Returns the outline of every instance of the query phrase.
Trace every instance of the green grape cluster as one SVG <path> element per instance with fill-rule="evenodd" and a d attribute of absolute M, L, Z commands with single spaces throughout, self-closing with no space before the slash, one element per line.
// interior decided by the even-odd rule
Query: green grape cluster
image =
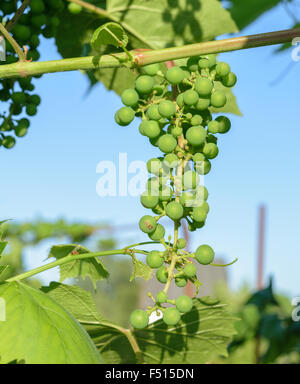
<path fill-rule="evenodd" d="M 178 238 L 178 230 L 182 220 L 186 220 L 190 231 L 194 231 L 204 226 L 209 212 L 208 192 L 205 186 L 200 184 L 201 176 L 208 174 L 211 169 L 211 161 L 219 154 L 217 134 L 225 134 L 231 129 L 231 122 L 226 116 L 220 115 L 214 119 L 211 112 L 225 107 L 227 101 L 225 89 L 233 87 L 237 80 L 227 63 L 217 61 L 216 55 L 193 57 L 188 59 L 185 66 L 174 66 L 168 69 L 163 64 L 153 64 L 142 67 L 135 81 L 135 88 L 125 90 L 120 97 L 124 105 L 115 113 L 115 121 L 122 126 L 128 126 L 136 116 L 142 119 L 138 131 L 148 139 L 153 146 L 158 147 L 163 154 L 161 157 L 151 158 L 147 163 L 147 169 L 151 175 L 140 198 L 141 205 L 152 211 L 140 219 L 139 228 L 154 242 L 162 243 L 164 251 L 153 250 L 147 253 L 147 264 L 156 271 L 156 278 L 165 288 L 154 297 L 149 292 L 154 304 L 145 311 L 139 309 L 133 312 L 130 319 L 133 327 L 140 329 L 147 326 L 151 312 L 163 312 L 163 321 L 169 325 L 176 325 L 182 314 L 190 311 L 194 305 L 192 299 L 184 294 L 175 300 L 168 297 L 168 291 L 172 280 L 179 287 L 185 287 L 189 280 L 197 289 L 200 285 L 196 275 L 197 270 L 194 261 L 206 266 L 213 262 L 215 254 L 213 249 L 208 244 L 201 245 L 192 253 L 185 251 L 186 241 Z M 174 221 L 174 238 L 165 239 L 166 233 L 164 226 L 159 222 L 164 216 Z"/>
<path fill-rule="evenodd" d="M 26 135 L 30 124 L 29 118 L 17 118 L 25 112 L 28 117 L 35 116 L 41 100 L 38 95 L 32 93 L 35 88 L 32 77 L 23 77 L 19 79 L 5 79 L 0 81 L 0 100 L 8 105 L 7 110 L 0 113 L 0 146 L 7 149 L 13 148 L 17 139 Z M 55 36 L 57 28 L 61 22 L 60 13 L 65 9 L 66 5 L 63 0 L 31 0 L 30 4 L 14 26 L 11 32 L 14 38 L 22 48 L 25 45 L 28 51 L 26 56 L 27 60 L 37 61 L 40 57 L 39 48 L 41 35 L 46 38 L 51 38 Z M 0 15 L 3 21 L 7 21 L 11 19 L 22 2 L 20 1 L 1 1 L 0 8 Z M 19 60 L 13 48 L 7 40 L 6 42 L 6 61 L 1 64 L 10 64 L 15 63 Z"/>

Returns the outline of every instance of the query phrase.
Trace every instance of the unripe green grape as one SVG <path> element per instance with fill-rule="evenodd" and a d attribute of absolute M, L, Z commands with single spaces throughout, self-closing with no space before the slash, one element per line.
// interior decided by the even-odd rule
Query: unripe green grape
<path fill-rule="evenodd" d="M 135 116 L 135 113 L 132 108 L 128 107 L 122 107 L 116 112 L 115 116 L 115 120 L 118 124 L 122 126 L 126 126 L 130 124 L 133 120 Z"/>
<path fill-rule="evenodd" d="M 28 116 L 33 116 L 37 114 L 37 109 L 36 105 L 32 104 L 28 104 L 26 107 L 26 112 Z"/>
<path fill-rule="evenodd" d="M 176 276 L 175 281 L 176 286 L 177 286 L 181 288 L 185 287 L 187 284 L 187 279 L 184 277 L 177 277 Z"/>
<path fill-rule="evenodd" d="M 158 224 L 155 230 L 155 231 L 150 234 L 148 234 L 149 238 L 154 241 L 158 241 L 164 238 L 165 234 L 165 228 L 160 224 Z"/>
<path fill-rule="evenodd" d="M 10 136 L 5 136 L 7 137 L 4 137 L 2 141 L 2 145 L 7 149 L 11 149 L 12 148 L 15 146 L 16 140 L 15 141 L 14 137 Z"/>
<path fill-rule="evenodd" d="M 190 278 L 195 276 L 197 272 L 197 270 L 194 264 L 188 263 L 190 264 L 187 264 L 184 268 L 184 273 L 187 277 L 191 277 Z"/>
<path fill-rule="evenodd" d="M 135 87 L 138 93 L 142 95 L 147 94 L 149 94 L 152 90 L 154 85 L 154 81 L 152 77 L 147 75 L 140 75 L 135 81 Z"/>
<path fill-rule="evenodd" d="M 45 6 L 42 0 L 31 0 L 30 5 L 31 12 L 35 14 L 43 13 L 45 10 Z"/>
<path fill-rule="evenodd" d="M 203 148 L 203 154 L 209 159 L 213 159 L 218 156 L 219 150 L 216 144 L 212 143 L 206 143 Z"/>
<path fill-rule="evenodd" d="M 191 119 L 190 122 L 192 126 L 196 126 L 201 125 L 201 124 L 203 120 L 202 116 L 198 115 L 194 115 Z"/>
<path fill-rule="evenodd" d="M 157 225 L 156 221 L 152 216 L 146 215 L 142 217 L 139 222 L 139 227 L 143 233 L 151 233 L 155 230 Z"/>
<path fill-rule="evenodd" d="M 226 105 L 227 99 L 225 93 L 222 91 L 215 91 L 211 96 L 211 104 L 213 107 L 220 108 Z"/>
<path fill-rule="evenodd" d="M 178 166 L 179 162 L 178 156 L 175 154 L 170 153 L 166 155 L 165 156 L 163 161 L 163 165 L 164 165 L 169 169 L 170 169 L 174 168 Z"/>
<path fill-rule="evenodd" d="M 172 101 L 168 100 L 164 100 L 159 104 L 158 109 L 161 116 L 166 118 L 170 118 L 175 115 L 176 109 L 175 105 Z"/>
<path fill-rule="evenodd" d="M 185 172 L 182 179 L 183 187 L 185 190 L 190 189 L 195 189 L 199 182 L 199 177 L 197 173 L 191 170 L 187 170 L 189 171 Z"/>
<path fill-rule="evenodd" d="M 211 120 L 208 124 L 208 132 L 215 134 L 219 132 L 219 129 L 220 125 L 218 121 L 216 120 L 212 121 Z"/>
<path fill-rule="evenodd" d="M 187 67 L 190 72 L 196 72 L 198 70 L 198 66 L 199 56 L 193 56 L 195 57 L 190 57 L 187 61 Z"/>
<path fill-rule="evenodd" d="M 165 310 L 163 314 L 163 321 L 168 325 L 175 325 L 179 322 L 181 317 L 180 313 L 176 308 L 170 307 Z"/>
<path fill-rule="evenodd" d="M 170 134 L 166 134 L 162 136 L 161 136 L 158 141 L 158 145 L 160 150 L 165 153 L 170 153 L 174 151 L 177 145 L 177 142 L 175 138 Z"/>
<path fill-rule="evenodd" d="M 143 73 L 150 76 L 155 76 L 160 69 L 160 65 L 157 63 L 153 63 L 155 64 L 150 64 L 142 67 L 142 73 Z"/>
<path fill-rule="evenodd" d="M 137 329 L 141 329 L 146 328 L 149 322 L 149 318 L 148 314 L 144 311 L 140 309 L 136 309 L 138 310 L 133 311 L 130 316 L 130 322 L 133 327 Z"/>
<path fill-rule="evenodd" d="M 179 296 L 176 300 L 176 307 L 179 312 L 184 313 L 190 312 L 193 306 L 193 302 L 191 298 L 185 295 L 181 295 L 183 296 Z"/>
<path fill-rule="evenodd" d="M 178 105 L 178 106 L 182 108 L 184 104 L 183 93 L 181 93 L 177 96 L 176 101 Z"/>
<path fill-rule="evenodd" d="M 140 200 L 141 204 L 146 208 L 154 208 L 158 204 L 159 200 L 158 196 L 154 196 L 149 194 L 149 192 L 145 192 L 141 195 Z"/>
<path fill-rule="evenodd" d="M 176 138 L 180 136 L 181 136 L 181 135 L 183 131 L 181 127 L 177 126 L 172 126 L 171 130 L 170 128 L 170 133 Z"/>
<path fill-rule="evenodd" d="M 134 90 L 136 89 L 127 89 L 122 92 L 121 97 L 122 103 L 126 106 L 130 107 L 134 106 L 138 103 L 139 97 L 138 93 Z"/>
<path fill-rule="evenodd" d="M 144 124 L 143 129 L 144 135 L 150 138 L 151 139 L 153 139 L 159 136 L 161 132 L 161 129 L 157 121 L 152 120 L 148 120 L 146 124 Z"/>
<path fill-rule="evenodd" d="M 177 240 L 176 246 L 178 249 L 182 249 L 186 247 L 186 240 L 183 238 L 181 238 Z"/>
<path fill-rule="evenodd" d="M 220 116 L 216 118 L 216 120 L 219 124 L 219 133 L 223 134 L 228 132 L 229 131 L 231 127 L 231 123 L 229 119 L 225 116 Z"/>
<path fill-rule="evenodd" d="M 156 158 L 152 158 L 147 161 L 147 168 L 148 172 L 155 175 L 159 175 L 162 169 L 162 163 L 160 159 Z"/>
<path fill-rule="evenodd" d="M 14 103 L 21 104 L 25 104 L 26 100 L 26 95 L 22 92 L 15 92 L 11 95 L 11 99 L 12 99 Z"/>
<path fill-rule="evenodd" d="M 159 303 L 163 303 L 167 302 L 168 298 L 167 293 L 163 291 L 161 291 L 157 293 L 156 297 L 155 297 L 157 302 Z"/>
<path fill-rule="evenodd" d="M 27 128 L 21 126 L 17 126 L 16 128 L 15 126 L 15 135 L 18 137 L 23 137 L 27 134 L 28 130 Z"/>
<path fill-rule="evenodd" d="M 159 191 L 159 200 L 162 201 L 170 201 L 173 196 L 173 189 L 168 186 L 162 186 Z"/>
<path fill-rule="evenodd" d="M 224 86 L 232 88 L 231 87 L 235 86 L 237 79 L 236 75 L 232 72 L 229 73 L 229 74 L 223 77 L 221 81 Z"/>
<path fill-rule="evenodd" d="M 175 201 L 171 201 L 173 202 L 168 203 L 165 209 L 167 216 L 171 219 L 175 221 L 181 219 L 183 216 L 184 212 L 183 208 L 181 204 Z"/>
<path fill-rule="evenodd" d="M 202 77 L 198 77 L 195 83 L 195 89 L 201 98 L 202 97 L 208 96 L 211 94 L 213 87 L 213 85 L 212 81 L 208 78 Z"/>
<path fill-rule="evenodd" d="M 204 127 L 200 125 L 196 126 L 193 126 L 188 129 L 185 135 L 187 140 L 191 145 L 196 146 L 200 145 L 204 143 L 206 138 L 206 131 Z"/>
<path fill-rule="evenodd" d="M 158 121 L 161 119 L 161 115 L 159 114 L 158 105 L 151 105 L 148 109 L 146 113 L 149 120 Z"/>
<path fill-rule="evenodd" d="M 227 63 L 223 62 L 219 62 L 216 67 L 216 72 L 219 76 L 223 77 L 229 74 L 231 70 L 229 65 Z"/>
<path fill-rule="evenodd" d="M 209 97 L 205 98 L 201 98 L 201 96 L 198 100 L 196 105 L 195 106 L 195 107 L 198 111 L 202 111 L 207 110 L 207 109 L 210 105 L 210 99 Z"/>
<path fill-rule="evenodd" d="M 155 251 L 150 251 L 152 252 L 148 253 L 146 260 L 147 260 L 147 264 L 152 268 L 154 269 L 159 268 L 164 264 L 164 259 L 161 252 Z"/>
<path fill-rule="evenodd" d="M 156 277 L 159 282 L 163 284 L 165 284 L 167 282 L 168 278 L 168 271 L 167 267 L 163 266 L 159 268 L 156 273 Z"/>
<path fill-rule="evenodd" d="M 194 221 L 201 223 L 206 221 L 207 215 L 207 210 L 202 206 L 198 207 L 194 207 L 192 213 L 192 217 Z"/>
<path fill-rule="evenodd" d="M 198 247 L 195 253 L 196 258 L 199 263 L 203 265 L 207 265 L 212 263 L 214 259 L 215 255 L 215 253 L 211 247 L 207 245 L 202 245 Z"/>
<path fill-rule="evenodd" d="M 68 9 L 70 13 L 76 15 L 80 13 L 81 13 L 82 9 L 82 6 L 76 3 L 72 2 L 68 5 Z"/>
<path fill-rule="evenodd" d="M 179 67 L 173 66 L 175 67 L 172 67 L 167 70 L 166 77 L 170 84 L 174 85 L 178 85 L 179 84 L 183 81 L 184 77 L 184 73 L 182 69 Z"/>
<path fill-rule="evenodd" d="M 183 100 L 185 105 L 191 106 L 196 104 L 199 98 L 199 96 L 197 92 L 193 90 L 188 90 L 183 93 Z"/>

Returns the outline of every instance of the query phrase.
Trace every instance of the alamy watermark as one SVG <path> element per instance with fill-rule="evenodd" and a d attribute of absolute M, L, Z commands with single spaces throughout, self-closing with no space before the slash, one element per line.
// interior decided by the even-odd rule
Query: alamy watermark
<path fill-rule="evenodd" d="M 296 62 L 300 61 L 300 37 L 295 37 L 292 41 L 292 45 L 295 46 L 296 46 L 292 51 L 291 56 L 293 61 Z"/>
<path fill-rule="evenodd" d="M 0 298 L 0 322 L 2 322 L 6 321 L 6 303 L 4 299 L 2 298 Z"/>
<path fill-rule="evenodd" d="M 293 321 L 297 322 L 300 321 L 300 297 L 296 297 L 292 299 L 292 304 L 295 308 L 292 313 L 292 317 Z"/>
<path fill-rule="evenodd" d="M 170 189 L 177 193 L 186 192 L 185 197 L 185 207 L 191 207 L 200 206 L 205 199 L 204 175 L 205 171 L 205 162 L 201 161 L 193 162 L 194 171 L 190 168 L 191 164 L 185 164 L 185 170 L 178 173 L 180 162 L 179 158 L 175 162 L 166 164 L 163 160 L 155 159 L 150 164 L 139 160 L 128 162 L 128 157 L 127 153 L 119 153 L 118 163 L 116 164 L 112 161 L 103 161 L 99 162 L 96 168 L 96 173 L 101 175 L 96 184 L 96 193 L 101 197 L 125 197 L 127 196 L 136 197 L 147 192 L 150 196 L 166 197 L 170 195 Z"/>

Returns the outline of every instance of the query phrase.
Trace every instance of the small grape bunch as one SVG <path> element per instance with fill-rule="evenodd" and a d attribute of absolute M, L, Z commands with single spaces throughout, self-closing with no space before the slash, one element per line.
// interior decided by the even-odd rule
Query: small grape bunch
<path fill-rule="evenodd" d="M 165 288 L 154 297 L 150 292 L 149 296 L 153 301 L 153 307 L 148 307 L 146 311 L 139 309 L 132 313 L 130 319 L 132 326 L 138 329 L 145 328 L 149 322 L 149 316 L 154 312 L 163 314 L 163 321 L 169 325 L 175 325 L 180 321 L 181 315 L 192 310 L 193 302 L 191 298 L 185 295 L 173 299 L 168 297 L 169 288 L 173 282 L 179 287 L 185 287 L 189 281 L 196 286 L 196 296 L 200 285 L 197 279 L 195 261 L 203 265 L 212 264 L 215 256 L 214 250 L 208 245 L 200 245 L 193 254 L 185 250 L 186 241 L 177 237 L 182 220 L 186 220 L 190 231 L 195 231 L 205 225 L 210 208 L 208 202 L 208 189 L 199 181 L 211 171 L 211 161 L 217 157 L 219 152 L 217 134 L 225 134 L 231 129 L 231 121 L 225 116 L 221 115 L 214 119 L 212 114 L 225 106 L 227 102 L 226 89 L 234 86 L 237 80 L 229 65 L 224 62 L 218 62 L 215 55 L 205 55 L 205 56 L 189 58 L 184 66 L 175 66 L 168 68 L 162 64 L 153 64 L 142 67 L 135 81 L 135 87 L 124 91 L 121 96 L 124 106 L 115 113 L 115 121 L 122 126 L 128 126 L 137 116 L 142 119 L 139 128 L 140 134 L 148 138 L 150 143 L 162 152 L 162 156 L 149 159 L 147 166 L 150 176 L 145 186 L 145 190 L 139 198 L 143 207 L 151 211 L 139 220 L 139 229 L 145 233 L 154 244 L 158 243 L 164 247 L 163 251 L 154 250 L 147 253 L 147 265 L 156 271 L 156 278 Z M 166 238 L 166 231 L 160 221 L 165 216 L 174 222 L 174 236 Z"/>

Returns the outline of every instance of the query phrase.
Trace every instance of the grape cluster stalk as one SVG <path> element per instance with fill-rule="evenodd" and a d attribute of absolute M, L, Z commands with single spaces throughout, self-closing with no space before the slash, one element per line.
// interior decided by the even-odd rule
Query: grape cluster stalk
<path fill-rule="evenodd" d="M 150 143 L 163 153 L 162 157 L 152 158 L 147 162 L 147 169 L 151 175 L 140 198 L 141 204 L 153 212 L 142 217 L 139 222 L 140 229 L 154 242 L 161 243 L 164 247 L 164 251 L 153 250 L 147 253 L 147 265 L 156 271 L 156 279 L 165 286 L 155 297 L 149 293 L 154 305 L 145 310 L 137 309 L 131 315 L 130 319 L 132 326 L 138 329 L 145 328 L 149 322 L 149 316 L 154 312 L 163 314 L 163 321 L 169 325 L 176 325 L 180 320 L 181 314 L 189 312 L 193 306 L 193 300 L 184 294 L 176 299 L 168 298 L 168 292 L 173 279 L 178 287 L 185 287 L 189 280 L 196 286 L 195 295 L 198 294 L 200 283 L 197 279 L 195 262 L 205 265 L 212 264 L 216 253 L 209 245 L 202 244 L 192 253 L 185 251 L 186 240 L 178 237 L 179 228 L 182 220 L 186 220 L 190 231 L 204 227 L 209 210 L 207 188 L 200 183 L 202 177 L 211 171 L 211 160 L 217 157 L 219 150 L 217 144 L 217 134 L 225 134 L 231 129 L 231 122 L 226 116 L 220 115 L 213 120 L 212 112 L 224 107 L 227 102 L 225 88 L 231 88 L 236 84 L 237 78 L 227 63 L 217 61 L 217 56 L 212 54 L 198 57 L 190 57 L 184 66 L 173 66 L 169 68 L 164 64 L 152 64 L 139 68 L 139 73 L 135 81 L 135 88 L 125 90 L 120 97 L 124 106 L 115 113 L 115 121 L 122 126 L 128 126 L 136 116 L 142 119 L 139 129 L 140 134 L 148 138 Z M 166 216 L 174 222 L 174 236 L 165 240 L 165 228 L 159 221 Z"/>

